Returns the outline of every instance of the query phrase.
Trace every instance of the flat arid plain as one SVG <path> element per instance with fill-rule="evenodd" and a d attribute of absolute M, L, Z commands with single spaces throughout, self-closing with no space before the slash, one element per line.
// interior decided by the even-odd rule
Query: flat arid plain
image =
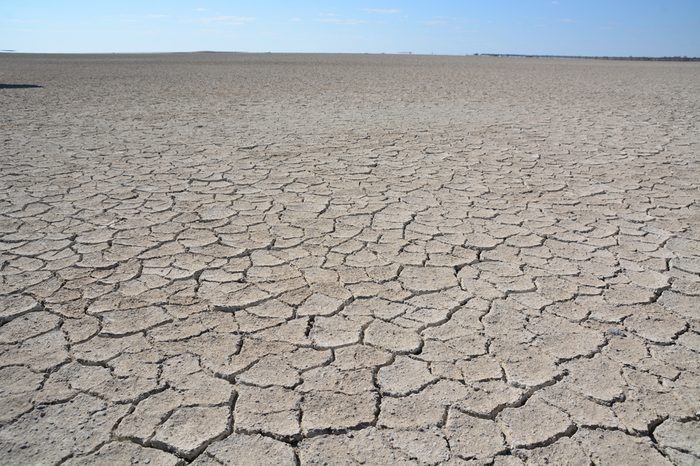
<path fill-rule="evenodd" d="M 159 55 L 0 55 L 0 451 L 3 464 L 300 465 L 342 464 L 561 465 L 700 465 L 700 64 L 686 63 L 431 56 L 226 54 L 204 53 Z"/>

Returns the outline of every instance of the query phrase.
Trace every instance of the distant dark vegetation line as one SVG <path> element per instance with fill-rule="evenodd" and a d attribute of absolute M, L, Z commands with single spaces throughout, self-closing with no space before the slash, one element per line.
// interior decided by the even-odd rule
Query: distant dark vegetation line
<path fill-rule="evenodd" d="M 700 57 L 674 56 L 653 57 L 637 56 L 589 56 L 567 55 L 548 55 L 526 54 L 516 54 L 476 53 L 475 56 L 502 57 L 514 57 L 537 58 L 571 59 L 586 59 L 609 60 L 621 60 L 644 61 L 663 61 L 686 62 L 695 62 L 700 61 Z"/>
<path fill-rule="evenodd" d="M 37 88 L 41 88 L 44 86 L 33 84 L 10 84 L 0 83 L 0 89 L 26 89 Z"/>

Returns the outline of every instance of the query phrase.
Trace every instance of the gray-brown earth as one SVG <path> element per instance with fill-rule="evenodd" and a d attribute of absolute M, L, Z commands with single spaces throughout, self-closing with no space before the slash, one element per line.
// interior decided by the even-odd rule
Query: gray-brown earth
<path fill-rule="evenodd" d="M 700 464 L 700 129 L 700 65 L 688 64 L 455 57 L 176 54 L 125 56 L 0 56 L 0 83 L 41 85 L 37 88 L 0 87 L 0 445 L 3 464 L 357 464 Z"/>

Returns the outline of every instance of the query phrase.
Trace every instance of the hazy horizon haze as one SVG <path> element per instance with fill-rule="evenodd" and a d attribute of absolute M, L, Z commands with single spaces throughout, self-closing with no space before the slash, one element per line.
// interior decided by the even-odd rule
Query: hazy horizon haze
<path fill-rule="evenodd" d="M 210 0 L 92 2 L 76 0 L 58 3 L 43 0 L 31 2 L 0 1 L 0 49 L 34 53 L 100 53 L 218 51 L 263 52 L 362 53 L 471 54 L 478 53 L 617 56 L 700 56 L 700 2 L 684 0 L 602 1 L 547 0 L 527 1 L 502 0 L 490 2 L 465 1 L 399 2 L 308 1 L 296 3 L 278 1 L 258 2 L 229 2 Z"/>

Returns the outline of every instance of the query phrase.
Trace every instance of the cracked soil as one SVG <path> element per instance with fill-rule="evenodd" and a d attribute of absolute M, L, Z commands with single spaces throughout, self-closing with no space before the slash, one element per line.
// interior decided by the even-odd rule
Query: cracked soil
<path fill-rule="evenodd" d="M 2 464 L 313 465 L 330 464 L 521 465 L 525 464 L 700 465 L 700 65 L 675 63 L 463 57 L 204 54 L 82 56 L 0 55 L 0 81 L 42 86 L 0 89 L 0 446 Z"/>

